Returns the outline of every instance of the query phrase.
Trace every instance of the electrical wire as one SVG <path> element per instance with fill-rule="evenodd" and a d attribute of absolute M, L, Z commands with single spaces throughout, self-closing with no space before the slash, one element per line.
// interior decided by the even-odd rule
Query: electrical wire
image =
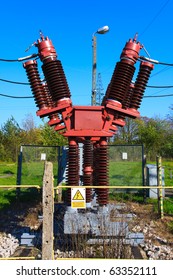
<path fill-rule="evenodd" d="M 24 82 L 20 82 L 14 81 L 3 79 L 0 78 L 0 81 L 10 83 L 22 85 L 30 85 L 30 83 Z"/>
<path fill-rule="evenodd" d="M 25 96 L 21 97 L 17 96 L 13 96 L 4 94 L 0 94 L 0 96 L 11 98 L 21 99 L 32 98 L 34 97 L 32 96 Z"/>
<path fill-rule="evenodd" d="M 163 72 L 167 71 L 171 69 L 169 66 L 165 66 L 164 68 L 152 74 L 150 78 L 152 78 L 158 75 Z"/>
<path fill-rule="evenodd" d="M 158 64 L 169 66 L 173 66 L 173 63 L 172 63 L 158 62 L 160 63 Z"/>
<path fill-rule="evenodd" d="M 173 85 L 162 86 L 148 85 L 145 87 L 154 88 L 173 88 Z"/>
<path fill-rule="evenodd" d="M 159 64 L 169 66 L 173 66 L 173 63 L 160 62 L 160 61 L 149 58 L 142 56 L 140 56 L 139 58 L 140 62 L 142 60 L 148 61 L 155 64 Z"/>
<path fill-rule="evenodd" d="M 24 97 L 17 96 L 13 96 L 4 94 L 0 94 L 0 96 L 11 98 L 21 99 L 34 98 L 33 96 L 22 96 Z M 145 96 L 142 98 L 153 98 L 166 97 L 173 96 L 173 94 L 166 94 L 164 95 L 159 95 L 155 96 L 157 95 L 153 96 Z"/>
<path fill-rule="evenodd" d="M 16 59 L 6 59 L 0 58 L 0 61 L 5 62 L 18 62 L 20 60 Z"/>
<path fill-rule="evenodd" d="M 139 35 L 141 36 L 142 35 L 148 30 L 155 20 L 156 20 L 163 10 L 167 5 L 170 1 L 171 0 L 167 0 L 160 9 L 155 15 L 153 18 L 145 28 Z"/>
<path fill-rule="evenodd" d="M 0 58 L 0 61 L 5 62 L 19 62 L 33 58 L 37 57 L 39 55 L 37 54 L 34 54 L 24 57 L 16 59 L 6 59 Z"/>
<path fill-rule="evenodd" d="M 144 98 L 154 98 L 167 97 L 173 96 L 173 94 L 166 94 L 165 95 L 161 95 L 147 96 L 142 97 Z"/>

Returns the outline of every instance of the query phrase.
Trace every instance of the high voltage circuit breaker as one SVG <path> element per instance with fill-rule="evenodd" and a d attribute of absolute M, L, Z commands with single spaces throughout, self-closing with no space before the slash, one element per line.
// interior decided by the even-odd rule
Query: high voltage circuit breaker
<path fill-rule="evenodd" d="M 48 125 L 54 126 L 54 129 L 68 138 L 69 147 L 68 152 L 67 185 L 72 186 L 78 186 L 80 181 L 79 168 L 79 144 L 83 142 L 83 186 L 100 186 L 100 188 L 96 188 L 97 200 L 99 207 L 105 207 L 108 203 L 108 188 L 104 187 L 109 186 L 108 179 L 108 139 L 114 135 L 117 131 L 118 126 L 123 127 L 125 124 L 125 118 L 129 117 L 134 119 L 140 116 L 139 109 L 150 74 L 154 67 L 151 62 L 140 59 L 140 66 L 135 82 L 131 82 L 136 69 L 134 65 L 140 58 L 139 54 L 144 45 L 137 41 L 136 36 L 128 41 L 125 45 L 120 56 L 120 61 L 116 65 L 111 79 L 102 102 L 101 106 L 73 106 L 71 98 L 71 94 L 61 62 L 57 57 L 57 53 L 50 39 L 41 33 L 39 38 L 35 44 L 38 49 L 38 56 L 42 64 L 42 69 L 45 77 L 43 82 L 39 75 L 37 60 L 28 60 L 23 65 L 26 71 L 35 101 L 38 108 L 37 115 L 40 117 L 49 117 Z M 86 202 L 89 206 L 92 199 L 92 192 L 91 188 L 86 188 Z M 70 206 L 71 202 L 71 191 L 69 187 L 67 191 L 67 205 Z"/>

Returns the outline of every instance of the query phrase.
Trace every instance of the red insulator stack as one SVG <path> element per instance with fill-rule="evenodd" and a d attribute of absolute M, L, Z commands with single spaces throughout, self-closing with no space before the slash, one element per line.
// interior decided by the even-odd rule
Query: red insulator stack
<path fill-rule="evenodd" d="M 150 76 L 152 69 L 153 71 L 154 66 L 153 64 L 149 62 L 144 62 L 144 61 L 140 63 L 140 67 L 137 78 L 135 82 L 134 88 L 134 92 L 132 96 L 131 103 L 130 107 L 136 110 L 139 108 L 143 97 L 144 92 Z"/>
<path fill-rule="evenodd" d="M 123 61 L 118 62 L 114 71 L 110 84 L 108 88 L 108 92 L 106 92 L 107 98 L 108 99 L 112 99 L 121 103 L 122 103 L 125 98 L 127 92 L 133 76 L 135 71 L 135 67 L 134 66 L 130 64 L 128 60 L 127 61 L 123 60 Z"/>
<path fill-rule="evenodd" d="M 104 138 L 100 140 L 99 154 L 98 171 L 98 175 L 97 180 L 98 186 L 107 186 L 109 185 L 108 180 L 108 148 L 106 138 L 105 140 Z M 98 188 L 97 191 L 97 198 L 99 206 L 102 206 L 107 205 L 108 201 L 108 189 L 106 188 Z"/>
<path fill-rule="evenodd" d="M 35 102 L 37 106 L 40 110 L 50 108 L 56 107 L 53 101 L 48 88 L 46 84 L 41 81 L 38 69 L 37 61 L 35 60 L 31 60 L 24 63 L 23 66 L 25 68 L 30 85 L 34 96 Z M 57 114 L 51 114 L 49 117 L 50 119 L 59 120 L 59 118 Z"/>
<path fill-rule="evenodd" d="M 46 95 L 40 77 L 36 60 L 31 60 L 24 63 L 23 66 L 25 69 L 27 74 L 28 80 L 30 84 L 32 92 L 34 96 L 35 102 L 37 106 L 39 109 L 43 109 L 48 107 Z"/>
<path fill-rule="evenodd" d="M 47 83 L 43 82 L 45 83 L 42 83 L 43 90 L 45 94 L 47 101 L 48 107 L 51 108 L 55 107 L 55 103 L 53 101 L 48 88 Z"/>
<path fill-rule="evenodd" d="M 66 98 L 70 98 L 70 92 L 66 79 L 62 66 L 61 62 L 58 60 L 54 60 L 56 61 L 51 61 L 44 64 L 42 67 L 47 83 L 52 96 L 53 101 L 57 103 L 60 100 Z"/>
<path fill-rule="evenodd" d="M 85 139 L 84 143 L 83 154 L 83 185 L 86 186 L 92 186 L 93 182 L 93 145 L 91 140 L 89 139 Z M 91 202 L 92 198 L 91 196 L 92 192 L 91 188 L 86 188 L 86 203 L 87 203 Z"/>
<path fill-rule="evenodd" d="M 78 145 L 76 141 L 72 139 L 70 139 L 69 142 L 68 159 L 67 176 L 67 185 L 70 186 L 78 186 L 79 184 L 79 152 Z M 67 192 L 67 205 L 71 206 L 71 189 L 69 188 Z"/>
<path fill-rule="evenodd" d="M 36 45 L 38 48 L 40 58 L 43 63 L 42 67 L 43 71 L 52 99 L 56 104 L 62 99 L 70 98 L 70 92 L 64 72 L 60 61 L 58 60 L 57 59 L 57 55 L 54 47 L 51 41 L 48 37 L 44 38 L 42 35 L 41 40 L 39 39 Z"/>
<path fill-rule="evenodd" d="M 122 103 L 122 107 L 123 109 L 127 109 L 129 108 L 131 104 L 131 100 L 134 92 L 134 85 L 135 84 L 131 83 L 128 90 L 127 94 L 126 99 L 124 99 Z M 120 121 L 121 118 L 122 122 L 125 120 L 125 115 L 124 115 L 120 113 L 116 114 L 114 114 L 114 118 L 115 120 L 118 119 Z M 122 124 L 123 126 L 123 123 Z"/>
<path fill-rule="evenodd" d="M 132 82 L 129 87 L 126 100 L 123 101 L 122 106 L 123 109 L 128 109 L 129 108 L 131 104 L 131 100 L 133 95 L 135 86 L 134 85 Z"/>
<path fill-rule="evenodd" d="M 98 185 L 98 180 L 99 164 L 99 147 L 100 147 L 99 143 L 95 143 L 94 145 L 93 154 L 93 185 L 96 186 Z M 97 194 L 97 189 L 95 190 L 96 192 Z"/>
<path fill-rule="evenodd" d="M 139 42 L 136 42 L 136 36 L 133 40 L 131 39 L 127 42 L 123 50 L 120 58 L 121 58 L 120 62 L 117 63 L 110 83 L 107 90 L 106 95 L 107 99 L 113 99 L 111 100 L 117 101 L 122 104 L 126 98 L 128 94 L 129 87 L 131 83 L 135 70 L 134 64 L 135 64 L 139 56 L 139 52 L 142 47 Z M 105 98 L 103 102 L 107 101 L 105 100 Z"/>
<path fill-rule="evenodd" d="M 47 102 L 49 108 L 53 108 L 55 107 L 55 103 L 53 102 L 52 97 L 50 94 L 47 84 L 48 83 L 43 83 L 42 86 L 43 86 L 43 90 L 45 94 Z M 59 114 L 53 113 L 55 114 L 50 114 L 49 117 L 50 120 L 60 120 L 59 116 L 57 115 Z"/>

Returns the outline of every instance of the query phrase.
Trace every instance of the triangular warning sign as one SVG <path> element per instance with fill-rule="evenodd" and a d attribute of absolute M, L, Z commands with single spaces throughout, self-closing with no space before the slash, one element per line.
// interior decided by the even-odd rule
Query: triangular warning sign
<path fill-rule="evenodd" d="M 78 189 L 73 198 L 73 200 L 84 200 L 84 198 L 79 190 Z"/>

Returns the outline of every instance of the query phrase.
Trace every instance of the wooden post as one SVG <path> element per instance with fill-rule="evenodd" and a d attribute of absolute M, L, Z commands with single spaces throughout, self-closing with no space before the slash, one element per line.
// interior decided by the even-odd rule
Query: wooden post
<path fill-rule="evenodd" d="M 53 164 L 50 162 L 45 162 L 45 167 L 43 181 L 43 193 L 42 197 L 43 207 L 43 219 L 42 240 L 42 259 L 45 260 L 53 260 L 54 258 L 53 243 L 53 223 L 54 203 L 54 194 L 53 173 Z"/>

